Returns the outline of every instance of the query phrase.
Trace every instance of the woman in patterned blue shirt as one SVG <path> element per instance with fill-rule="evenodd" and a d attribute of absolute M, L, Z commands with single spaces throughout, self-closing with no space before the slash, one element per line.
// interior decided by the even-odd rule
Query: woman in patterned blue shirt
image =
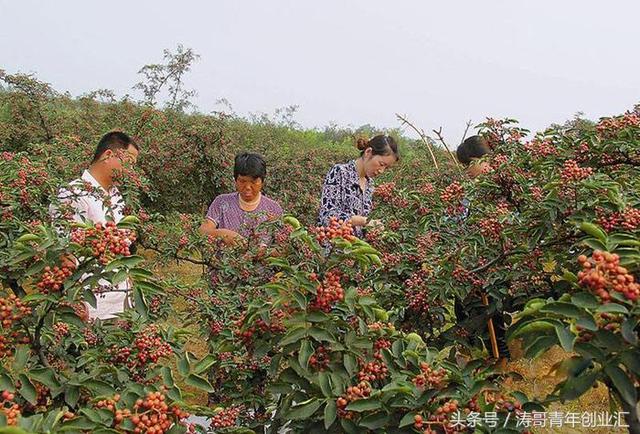
<path fill-rule="evenodd" d="M 367 141 L 363 139 L 357 140 L 357 146 L 361 153 L 359 158 L 346 163 L 333 165 L 324 180 L 318 223 L 324 226 L 328 225 L 330 218 L 335 217 L 341 220 L 350 222 L 354 227 L 355 236 L 363 237 L 362 228 L 368 224 L 367 217 L 372 209 L 373 179 L 395 164 L 399 158 L 398 145 L 392 137 L 385 135 L 378 135 Z"/>

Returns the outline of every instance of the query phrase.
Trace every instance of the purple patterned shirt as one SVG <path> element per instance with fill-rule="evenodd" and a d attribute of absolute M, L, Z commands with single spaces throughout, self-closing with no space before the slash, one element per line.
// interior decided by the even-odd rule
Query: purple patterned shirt
<path fill-rule="evenodd" d="M 209 207 L 206 217 L 215 223 L 219 229 L 227 229 L 232 230 L 247 238 L 251 237 L 257 225 L 271 219 L 276 219 L 281 217 L 283 213 L 281 206 L 275 201 L 262 194 L 260 202 L 255 210 L 249 212 L 241 209 L 239 203 L 239 195 L 236 191 L 235 193 L 223 194 L 216 197 Z"/>

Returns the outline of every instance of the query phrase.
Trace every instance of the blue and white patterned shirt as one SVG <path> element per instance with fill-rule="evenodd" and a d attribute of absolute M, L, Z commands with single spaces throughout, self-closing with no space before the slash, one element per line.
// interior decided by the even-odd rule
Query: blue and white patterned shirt
<path fill-rule="evenodd" d="M 334 217 L 345 221 L 356 215 L 364 216 L 368 216 L 372 208 L 372 199 L 374 188 L 372 179 L 367 177 L 364 191 L 361 187 L 359 181 L 359 176 L 354 159 L 346 163 L 334 165 L 326 175 L 323 186 L 320 209 L 318 220 L 318 224 L 324 226 L 328 225 L 330 218 Z M 354 227 L 354 234 L 359 237 L 363 237 L 363 231 L 361 227 Z"/>

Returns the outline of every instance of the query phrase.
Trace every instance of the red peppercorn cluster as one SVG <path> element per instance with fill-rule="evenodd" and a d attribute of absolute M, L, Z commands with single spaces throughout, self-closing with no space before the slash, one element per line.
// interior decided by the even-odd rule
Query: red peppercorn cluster
<path fill-rule="evenodd" d="M 604 302 L 611 300 L 611 294 L 613 291 L 618 292 L 624 295 L 626 299 L 635 302 L 640 296 L 640 285 L 636 283 L 633 275 L 628 272 L 628 270 L 620 265 L 620 258 L 618 254 L 595 250 L 590 259 L 585 255 L 579 255 L 578 260 L 583 269 L 578 273 L 579 283 L 583 286 L 588 288 Z"/>
<path fill-rule="evenodd" d="M 21 407 L 17 404 L 13 402 L 15 398 L 14 394 L 6 390 L 1 393 L 0 397 L 2 400 L 0 403 L 0 408 L 4 414 L 6 418 L 8 426 L 13 426 L 17 425 L 17 420 L 21 413 Z"/>
<path fill-rule="evenodd" d="M 458 181 L 454 181 L 443 190 L 440 195 L 441 200 L 446 203 L 451 204 L 458 203 L 463 199 L 464 195 L 464 189 Z"/>
<path fill-rule="evenodd" d="M 359 371 L 357 375 L 359 381 L 372 383 L 377 380 L 382 381 L 388 376 L 388 369 L 385 363 L 379 360 L 376 360 L 365 363 L 362 363 Z"/>
<path fill-rule="evenodd" d="M 488 239 L 494 241 L 499 240 L 501 234 L 504 229 L 504 225 L 495 217 L 487 217 L 489 218 L 484 218 L 478 221 L 478 226 L 481 234 Z"/>
<path fill-rule="evenodd" d="M 371 387 L 366 381 L 361 381 L 355 386 L 349 386 L 346 390 L 346 394 L 341 396 L 336 400 L 337 412 L 338 417 L 350 420 L 356 417 L 357 413 L 351 411 L 347 411 L 346 408 L 350 402 L 369 397 L 371 393 Z"/>
<path fill-rule="evenodd" d="M 482 287 L 484 284 L 484 280 L 478 277 L 473 273 L 460 266 L 456 266 L 452 273 L 452 277 L 456 280 L 461 283 L 468 283 L 476 287 Z"/>
<path fill-rule="evenodd" d="M 391 199 L 393 195 L 396 186 L 395 182 L 387 182 L 380 185 L 376 187 L 374 191 L 374 195 L 380 197 L 381 200 L 386 201 Z"/>
<path fill-rule="evenodd" d="M 593 169 L 589 167 L 580 167 L 575 160 L 568 160 L 564 162 L 561 173 L 561 178 L 564 183 L 575 182 L 582 180 L 587 178 L 593 174 Z"/>
<path fill-rule="evenodd" d="M 335 216 L 330 218 L 329 225 L 325 227 L 321 226 L 315 228 L 312 232 L 315 232 L 317 241 L 321 243 L 338 238 L 342 238 L 348 241 L 354 241 L 356 238 L 353 233 L 353 227 L 350 222 L 345 222 L 342 220 L 338 220 Z"/>
<path fill-rule="evenodd" d="M 223 409 L 216 413 L 212 418 L 211 427 L 215 429 L 228 428 L 236 425 L 239 417 L 244 408 L 241 406 L 236 406 Z"/>
<path fill-rule="evenodd" d="M 436 190 L 434 185 L 432 183 L 428 182 L 423 184 L 419 187 L 419 192 L 425 195 L 429 195 L 434 194 Z"/>
<path fill-rule="evenodd" d="M 176 405 L 170 406 L 167 404 L 165 395 L 161 392 L 149 392 L 144 399 L 138 399 L 135 404 L 132 412 L 129 412 L 131 421 L 136 427 L 132 432 L 136 434 L 163 434 L 169 431 L 173 424 L 189 417 L 189 414 L 181 409 Z M 122 418 L 127 417 L 125 412 L 121 413 Z M 116 422 L 119 416 L 116 415 Z"/>
<path fill-rule="evenodd" d="M 620 131 L 627 128 L 640 126 L 640 117 L 637 113 L 629 112 L 624 115 L 619 117 L 602 119 L 596 126 L 596 130 L 600 136 L 607 138 L 615 136 Z"/>
<path fill-rule="evenodd" d="M 106 265 L 118 255 L 130 256 L 129 246 L 136 240 L 136 236 L 134 232 L 128 229 L 119 229 L 114 222 L 107 222 L 106 224 L 96 223 L 93 228 L 86 229 L 82 228 L 75 228 L 71 234 L 71 241 L 81 245 L 90 247 L 92 251 L 92 255 L 97 258 L 101 264 Z"/>
<path fill-rule="evenodd" d="M 149 364 L 153 363 L 157 363 L 160 358 L 165 357 L 169 357 L 173 352 L 171 347 L 160 335 L 156 325 L 152 325 L 137 334 L 131 346 L 113 347 L 107 350 L 111 357 L 114 364 L 124 364 L 130 369 L 135 371 L 135 373 L 141 375 L 145 373 Z"/>
<path fill-rule="evenodd" d="M 68 265 L 62 267 L 56 266 L 52 267 L 46 266 L 40 279 L 36 285 L 42 293 L 47 294 L 54 292 L 58 292 L 62 290 L 65 280 L 73 274 L 74 266 Z"/>
<path fill-rule="evenodd" d="M 368 324 L 368 329 L 370 332 L 374 332 L 386 330 L 393 331 L 395 330 L 395 326 L 391 323 L 383 323 L 379 321 L 370 324 Z"/>
<path fill-rule="evenodd" d="M 558 150 L 552 142 L 551 140 L 547 139 L 543 140 L 536 139 L 524 144 L 525 150 L 529 152 L 535 159 L 545 158 L 545 157 L 558 154 Z"/>
<path fill-rule="evenodd" d="M 323 282 L 318 284 L 316 291 L 316 296 L 311 304 L 311 308 L 326 312 L 330 311 L 336 302 L 344 300 L 344 290 L 342 287 L 340 282 L 341 278 L 341 273 L 334 271 L 328 271 L 325 276 Z"/>
<path fill-rule="evenodd" d="M 6 297 L 0 297 L 0 322 L 1 326 L 0 333 L 0 357 L 8 357 L 12 355 L 16 345 L 29 343 L 29 338 L 22 330 L 15 327 L 16 322 L 21 320 L 31 314 L 31 308 L 27 307 L 15 294 L 11 294 Z"/>
<path fill-rule="evenodd" d="M 543 189 L 538 186 L 534 186 L 530 188 L 530 192 L 534 200 L 539 201 L 543 200 L 544 196 Z"/>
<path fill-rule="evenodd" d="M 96 346 L 99 342 L 99 338 L 91 329 L 87 328 L 83 331 L 84 338 L 87 343 L 88 346 Z"/>
<path fill-rule="evenodd" d="M 617 228 L 630 231 L 633 231 L 640 227 L 640 209 L 632 208 L 628 208 L 621 212 L 615 212 L 607 214 L 601 209 L 597 210 L 599 224 L 605 231 L 609 232 Z"/>
<path fill-rule="evenodd" d="M 323 371 L 328 367 L 330 360 L 330 354 L 328 350 L 325 346 L 320 345 L 311 356 L 309 360 L 309 364 L 314 370 Z"/>
<path fill-rule="evenodd" d="M 64 337 L 68 336 L 70 332 L 68 324 L 63 322 L 57 322 L 53 324 L 52 328 L 54 332 L 56 340 L 61 341 Z"/>
<path fill-rule="evenodd" d="M 421 362 L 420 367 L 421 373 L 416 375 L 411 381 L 419 388 L 424 389 L 430 388 L 441 389 L 446 385 L 445 382 L 446 372 L 443 368 L 437 369 L 433 369 L 429 364 L 425 362 Z"/>

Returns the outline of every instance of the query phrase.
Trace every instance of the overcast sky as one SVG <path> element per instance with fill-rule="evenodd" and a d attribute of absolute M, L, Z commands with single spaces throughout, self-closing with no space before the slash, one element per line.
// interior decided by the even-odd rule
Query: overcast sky
<path fill-rule="evenodd" d="M 486 116 L 519 118 L 523 126 L 536 130 L 572 117 L 577 110 L 591 118 L 622 113 L 640 101 L 640 1 L 559 0 L 511 1 L 343 0 L 301 0 L 119 1 L 62 1 L 0 0 L 0 67 L 9 71 L 33 72 L 59 90 L 77 95 L 99 88 L 111 88 L 120 96 L 131 91 L 141 65 L 162 61 L 162 51 L 182 43 L 202 56 L 186 79 L 186 85 L 199 91 L 195 103 L 204 112 L 219 108 L 214 101 L 226 97 L 238 114 L 273 112 L 276 108 L 294 104 L 301 106 L 296 118 L 303 126 L 323 126 L 332 121 L 342 125 L 398 126 L 394 113 L 401 112 L 427 131 L 442 125 L 450 142 L 458 141 L 467 120 L 480 121 Z"/>

